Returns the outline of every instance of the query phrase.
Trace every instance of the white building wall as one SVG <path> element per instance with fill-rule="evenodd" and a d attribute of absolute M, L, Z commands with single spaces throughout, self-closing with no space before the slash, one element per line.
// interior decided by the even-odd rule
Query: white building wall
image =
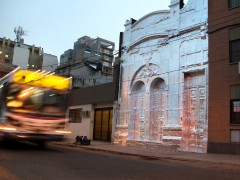
<path fill-rule="evenodd" d="M 75 140 L 76 136 L 87 136 L 89 140 L 93 138 L 93 133 L 94 115 L 94 108 L 93 110 L 92 105 L 88 104 L 89 105 L 73 106 L 68 107 L 67 113 L 67 117 L 68 115 L 69 109 L 82 109 L 83 112 L 87 111 L 90 112 L 90 116 L 82 116 L 82 122 L 80 123 L 70 123 L 69 122 L 68 127 L 71 132 L 71 134 L 67 136 L 68 139 Z"/>
<path fill-rule="evenodd" d="M 122 54 L 122 71 L 120 95 L 119 103 L 120 107 L 119 118 L 117 119 L 116 130 L 114 133 L 114 143 L 150 143 L 170 145 L 179 145 L 182 151 L 206 152 L 207 126 L 207 111 L 206 107 L 207 99 L 207 68 L 208 38 L 206 33 L 207 29 L 207 0 L 189 0 L 187 4 L 181 9 L 179 9 L 179 0 L 171 0 L 170 6 L 170 10 L 158 11 L 148 14 L 137 21 L 132 25 L 131 20 L 126 21 L 123 39 L 123 44 L 124 50 Z"/>
<path fill-rule="evenodd" d="M 23 46 L 25 45 L 19 45 L 21 46 L 16 46 L 14 47 L 13 58 L 13 62 L 12 62 L 13 64 L 18 66 L 22 69 L 27 69 L 28 67 L 29 55 L 29 51 L 28 47 Z"/>
<path fill-rule="evenodd" d="M 71 134 L 67 136 L 67 138 L 73 141 L 75 140 L 76 136 L 87 136 L 87 138 L 92 140 L 93 139 L 94 131 L 94 124 L 95 110 L 100 108 L 109 108 L 113 107 L 113 104 L 111 103 L 102 103 L 104 104 L 98 103 L 100 104 L 87 104 L 76 106 L 69 106 L 67 111 L 65 112 L 68 114 L 66 114 L 68 117 L 69 109 L 82 109 L 82 122 L 80 123 L 70 123 L 68 124 L 68 128 L 71 132 Z M 85 116 L 84 113 L 85 112 L 90 112 L 90 114 L 89 116 Z"/>
<path fill-rule="evenodd" d="M 42 70 L 50 71 L 54 72 L 58 65 L 58 60 L 57 56 L 49 54 L 44 53 L 43 57 Z"/>

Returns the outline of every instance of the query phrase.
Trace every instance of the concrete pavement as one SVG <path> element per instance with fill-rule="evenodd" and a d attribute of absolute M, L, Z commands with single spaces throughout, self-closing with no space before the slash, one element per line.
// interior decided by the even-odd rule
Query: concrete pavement
<path fill-rule="evenodd" d="M 66 140 L 68 141 L 60 142 L 52 142 L 53 144 L 58 145 L 64 146 L 85 149 L 83 150 L 99 151 L 107 153 L 116 154 L 120 155 L 135 156 L 147 159 L 171 160 L 194 162 L 207 163 L 209 163 L 207 164 L 230 166 L 236 168 L 240 170 L 240 155 L 220 154 L 204 154 L 200 153 L 182 152 L 177 152 L 164 150 L 154 149 L 148 149 L 140 147 L 132 147 L 121 145 L 112 144 L 108 142 L 95 141 L 91 141 L 91 145 L 87 146 L 80 145 L 76 145 L 74 144 L 74 140 Z"/>

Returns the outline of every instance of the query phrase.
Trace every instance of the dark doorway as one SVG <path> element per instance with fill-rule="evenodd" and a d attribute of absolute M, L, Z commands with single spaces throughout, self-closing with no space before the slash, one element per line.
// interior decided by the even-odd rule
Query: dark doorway
<path fill-rule="evenodd" d="M 111 108 L 103 108 L 101 109 L 97 109 L 95 110 L 94 127 L 94 135 L 93 139 L 95 140 L 104 141 L 111 141 L 112 125 L 112 121 L 113 109 Z"/>

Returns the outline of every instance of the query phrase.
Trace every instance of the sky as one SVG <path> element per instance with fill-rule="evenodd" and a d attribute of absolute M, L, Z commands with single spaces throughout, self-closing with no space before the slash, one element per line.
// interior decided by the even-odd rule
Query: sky
<path fill-rule="evenodd" d="M 0 16 L 0 38 L 6 37 L 8 39 L 15 40 L 16 36 L 14 32 L 14 28 L 20 26 L 27 32 L 27 35 L 23 36 L 25 45 L 26 44 L 44 48 L 44 53 L 56 55 L 60 61 L 60 56 L 65 51 L 73 48 L 74 43 L 81 37 L 86 35 L 94 39 L 98 37 L 111 41 L 115 43 L 115 50 L 118 50 L 119 37 L 119 33 L 124 31 L 125 27 L 124 26 L 125 22 L 131 18 L 133 18 L 137 20 L 149 13 L 156 11 L 169 9 L 170 0 L 0 0 L 1 15 Z"/>

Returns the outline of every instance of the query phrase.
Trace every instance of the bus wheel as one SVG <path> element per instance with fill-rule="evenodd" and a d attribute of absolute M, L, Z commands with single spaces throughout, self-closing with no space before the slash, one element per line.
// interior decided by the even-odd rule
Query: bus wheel
<path fill-rule="evenodd" d="M 45 141 L 37 141 L 35 142 L 39 147 L 44 148 L 46 145 Z"/>

